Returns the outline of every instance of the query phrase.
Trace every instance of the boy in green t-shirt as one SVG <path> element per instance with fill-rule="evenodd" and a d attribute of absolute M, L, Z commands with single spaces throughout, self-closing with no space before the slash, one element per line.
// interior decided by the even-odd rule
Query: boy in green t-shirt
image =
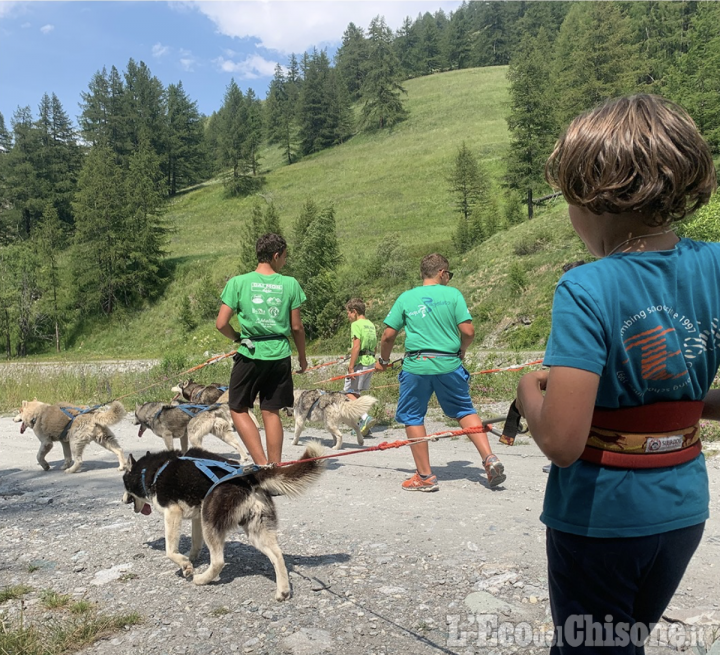
<path fill-rule="evenodd" d="M 287 260 L 287 244 L 282 236 L 271 233 L 260 236 L 256 244 L 258 265 L 255 271 L 230 278 L 221 295 L 222 302 L 215 325 L 223 335 L 239 344 L 234 360 L 229 387 L 229 407 L 234 424 L 246 448 L 256 464 L 278 463 L 281 459 L 283 438 L 283 428 L 279 413 L 282 408 L 292 407 L 294 400 L 289 338 L 292 337 L 297 349 L 300 373 L 306 371 L 305 334 L 299 308 L 307 299 L 296 279 L 279 274 Z M 259 396 L 268 454 L 264 450 L 258 430 L 248 413 Z M 240 326 L 240 334 L 229 322 L 236 312 Z"/>
<path fill-rule="evenodd" d="M 365 317 L 365 304 L 360 298 L 353 298 L 346 304 L 347 316 L 351 324 L 351 352 L 348 367 L 349 374 L 367 371 L 374 371 L 375 355 L 377 344 L 377 333 L 374 324 Z M 367 391 L 370 387 L 372 372 L 345 379 L 344 393 L 359 398 L 362 391 Z M 363 437 L 367 436 L 375 421 L 366 412 L 361 418 L 358 425 Z"/>
<path fill-rule="evenodd" d="M 402 484 L 403 489 L 410 491 L 432 492 L 439 489 L 437 479 L 432 473 L 424 423 L 430 397 L 434 393 L 446 415 L 457 420 L 462 428 L 482 428 L 482 423 L 472 403 L 469 388 L 470 375 L 461 364 L 467 349 L 474 339 L 474 330 L 466 302 L 460 291 L 447 285 L 453 276 L 447 259 L 440 254 L 434 253 L 423 258 L 420 268 L 423 284 L 400 295 L 384 321 L 386 328 L 382 336 L 376 370 L 386 371 L 395 340 L 401 329 L 405 330 L 405 355 L 399 379 L 400 387 L 395 420 L 405 425 L 408 439 L 418 441 L 410 446 L 417 472 Z M 504 466 L 492 452 L 486 433 L 480 432 L 467 434 L 481 456 L 490 488 L 505 482 Z"/>

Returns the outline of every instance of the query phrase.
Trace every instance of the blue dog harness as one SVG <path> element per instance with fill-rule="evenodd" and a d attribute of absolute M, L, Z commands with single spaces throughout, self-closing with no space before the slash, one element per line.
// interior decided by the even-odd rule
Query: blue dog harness
<path fill-rule="evenodd" d="M 184 403 L 185 404 L 173 405 L 172 406 L 166 405 L 162 406 L 155 414 L 154 418 L 157 419 L 164 410 L 169 409 L 179 409 L 188 415 L 192 418 L 203 412 L 219 407 L 220 405 L 217 403 L 211 405 L 207 405 Z"/>
<path fill-rule="evenodd" d="M 69 420 L 68 422 L 61 432 L 58 438 L 61 441 L 65 439 L 75 419 L 79 416 L 92 412 L 101 407 L 101 405 L 96 405 L 96 406 L 87 408 L 71 407 L 65 407 L 59 406 L 59 408 L 62 412 Z M 74 415 L 73 411 L 77 412 Z"/>
<path fill-rule="evenodd" d="M 213 484 L 204 496 L 206 497 L 220 484 L 232 479 L 245 476 L 256 472 L 265 467 L 254 464 L 243 465 L 241 464 L 231 464 L 226 462 L 215 460 L 180 456 L 176 459 L 192 462 Z M 146 485 L 145 479 L 146 473 L 146 469 L 142 469 L 141 474 L 141 483 L 145 499 L 149 497 L 149 489 Z M 172 460 L 167 460 L 157 471 L 150 486 L 155 486 L 160 475 Z M 220 478 L 211 470 L 214 468 L 224 470 L 225 474 Z"/>

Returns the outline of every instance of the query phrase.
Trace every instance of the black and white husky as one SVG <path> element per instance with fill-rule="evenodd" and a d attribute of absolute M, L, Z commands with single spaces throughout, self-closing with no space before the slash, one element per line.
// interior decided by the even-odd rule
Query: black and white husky
<path fill-rule="evenodd" d="M 216 578 L 224 566 L 224 545 L 229 531 L 239 526 L 245 530 L 251 544 L 269 558 L 275 570 L 277 587 L 275 597 L 279 602 L 291 596 L 288 574 L 277 540 L 277 515 L 272 495 L 299 496 L 317 479 L 324 470 L 324 460 L 305 462 L 279 468 L 263 468 L 214 484 L 233 470 L 228 464 L 241 469 L 240 464 L 199 448 L 192 448 L 183 455 L 177 450 L 148 453 L 137 461 L 130 455 L 130 468 L 123 476 L 125 491 L 122 502 L 134 504 L 134 512 L 147 515 L 151 513 L 151 503 L 164 514 L 166 555 L 180 567 L 185 578 L 192 576 L 195 584 L 204 585 Z M 182 519 L 192 519 L 192 534 L 191 549 L 187 556 L 178 552 Z M 192 562 L 197 556 L 205 540 L 210 554 L 210 566 L 201 574 L 195 574 Z M 302 456 L 302 460 L 320 456 L 324 450 L 318 442 L 310 442 Z"/>

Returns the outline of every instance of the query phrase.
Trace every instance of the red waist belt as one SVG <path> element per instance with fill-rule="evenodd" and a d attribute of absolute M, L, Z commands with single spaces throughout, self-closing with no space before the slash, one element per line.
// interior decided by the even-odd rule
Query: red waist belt
<path fill-rule="evenodd" d="M 601 465 L 630 469 L 658 468 L 678 465 L 694 459 L 701 451 L 699 422 L 704 405 L 703 401 L 673 401 L 613 410 L 595 408 L 587 444 L 579 459 Z"/>

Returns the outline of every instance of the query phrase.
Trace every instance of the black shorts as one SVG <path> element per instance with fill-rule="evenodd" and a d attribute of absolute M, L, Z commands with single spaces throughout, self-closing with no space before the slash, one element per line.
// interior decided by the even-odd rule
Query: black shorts
<path fill-rule="evenodd" d="M 294 403 L 291 357 L 278 360 L 265 360 L 253 359 L 237 354 L 234 357 L 234 364 L 231 374 L 229 389 L 229 409 L 236 411 L 252 407 L 259 393 L 261 410 L 279 410 L 286 407 L 292 407 Z"/>

